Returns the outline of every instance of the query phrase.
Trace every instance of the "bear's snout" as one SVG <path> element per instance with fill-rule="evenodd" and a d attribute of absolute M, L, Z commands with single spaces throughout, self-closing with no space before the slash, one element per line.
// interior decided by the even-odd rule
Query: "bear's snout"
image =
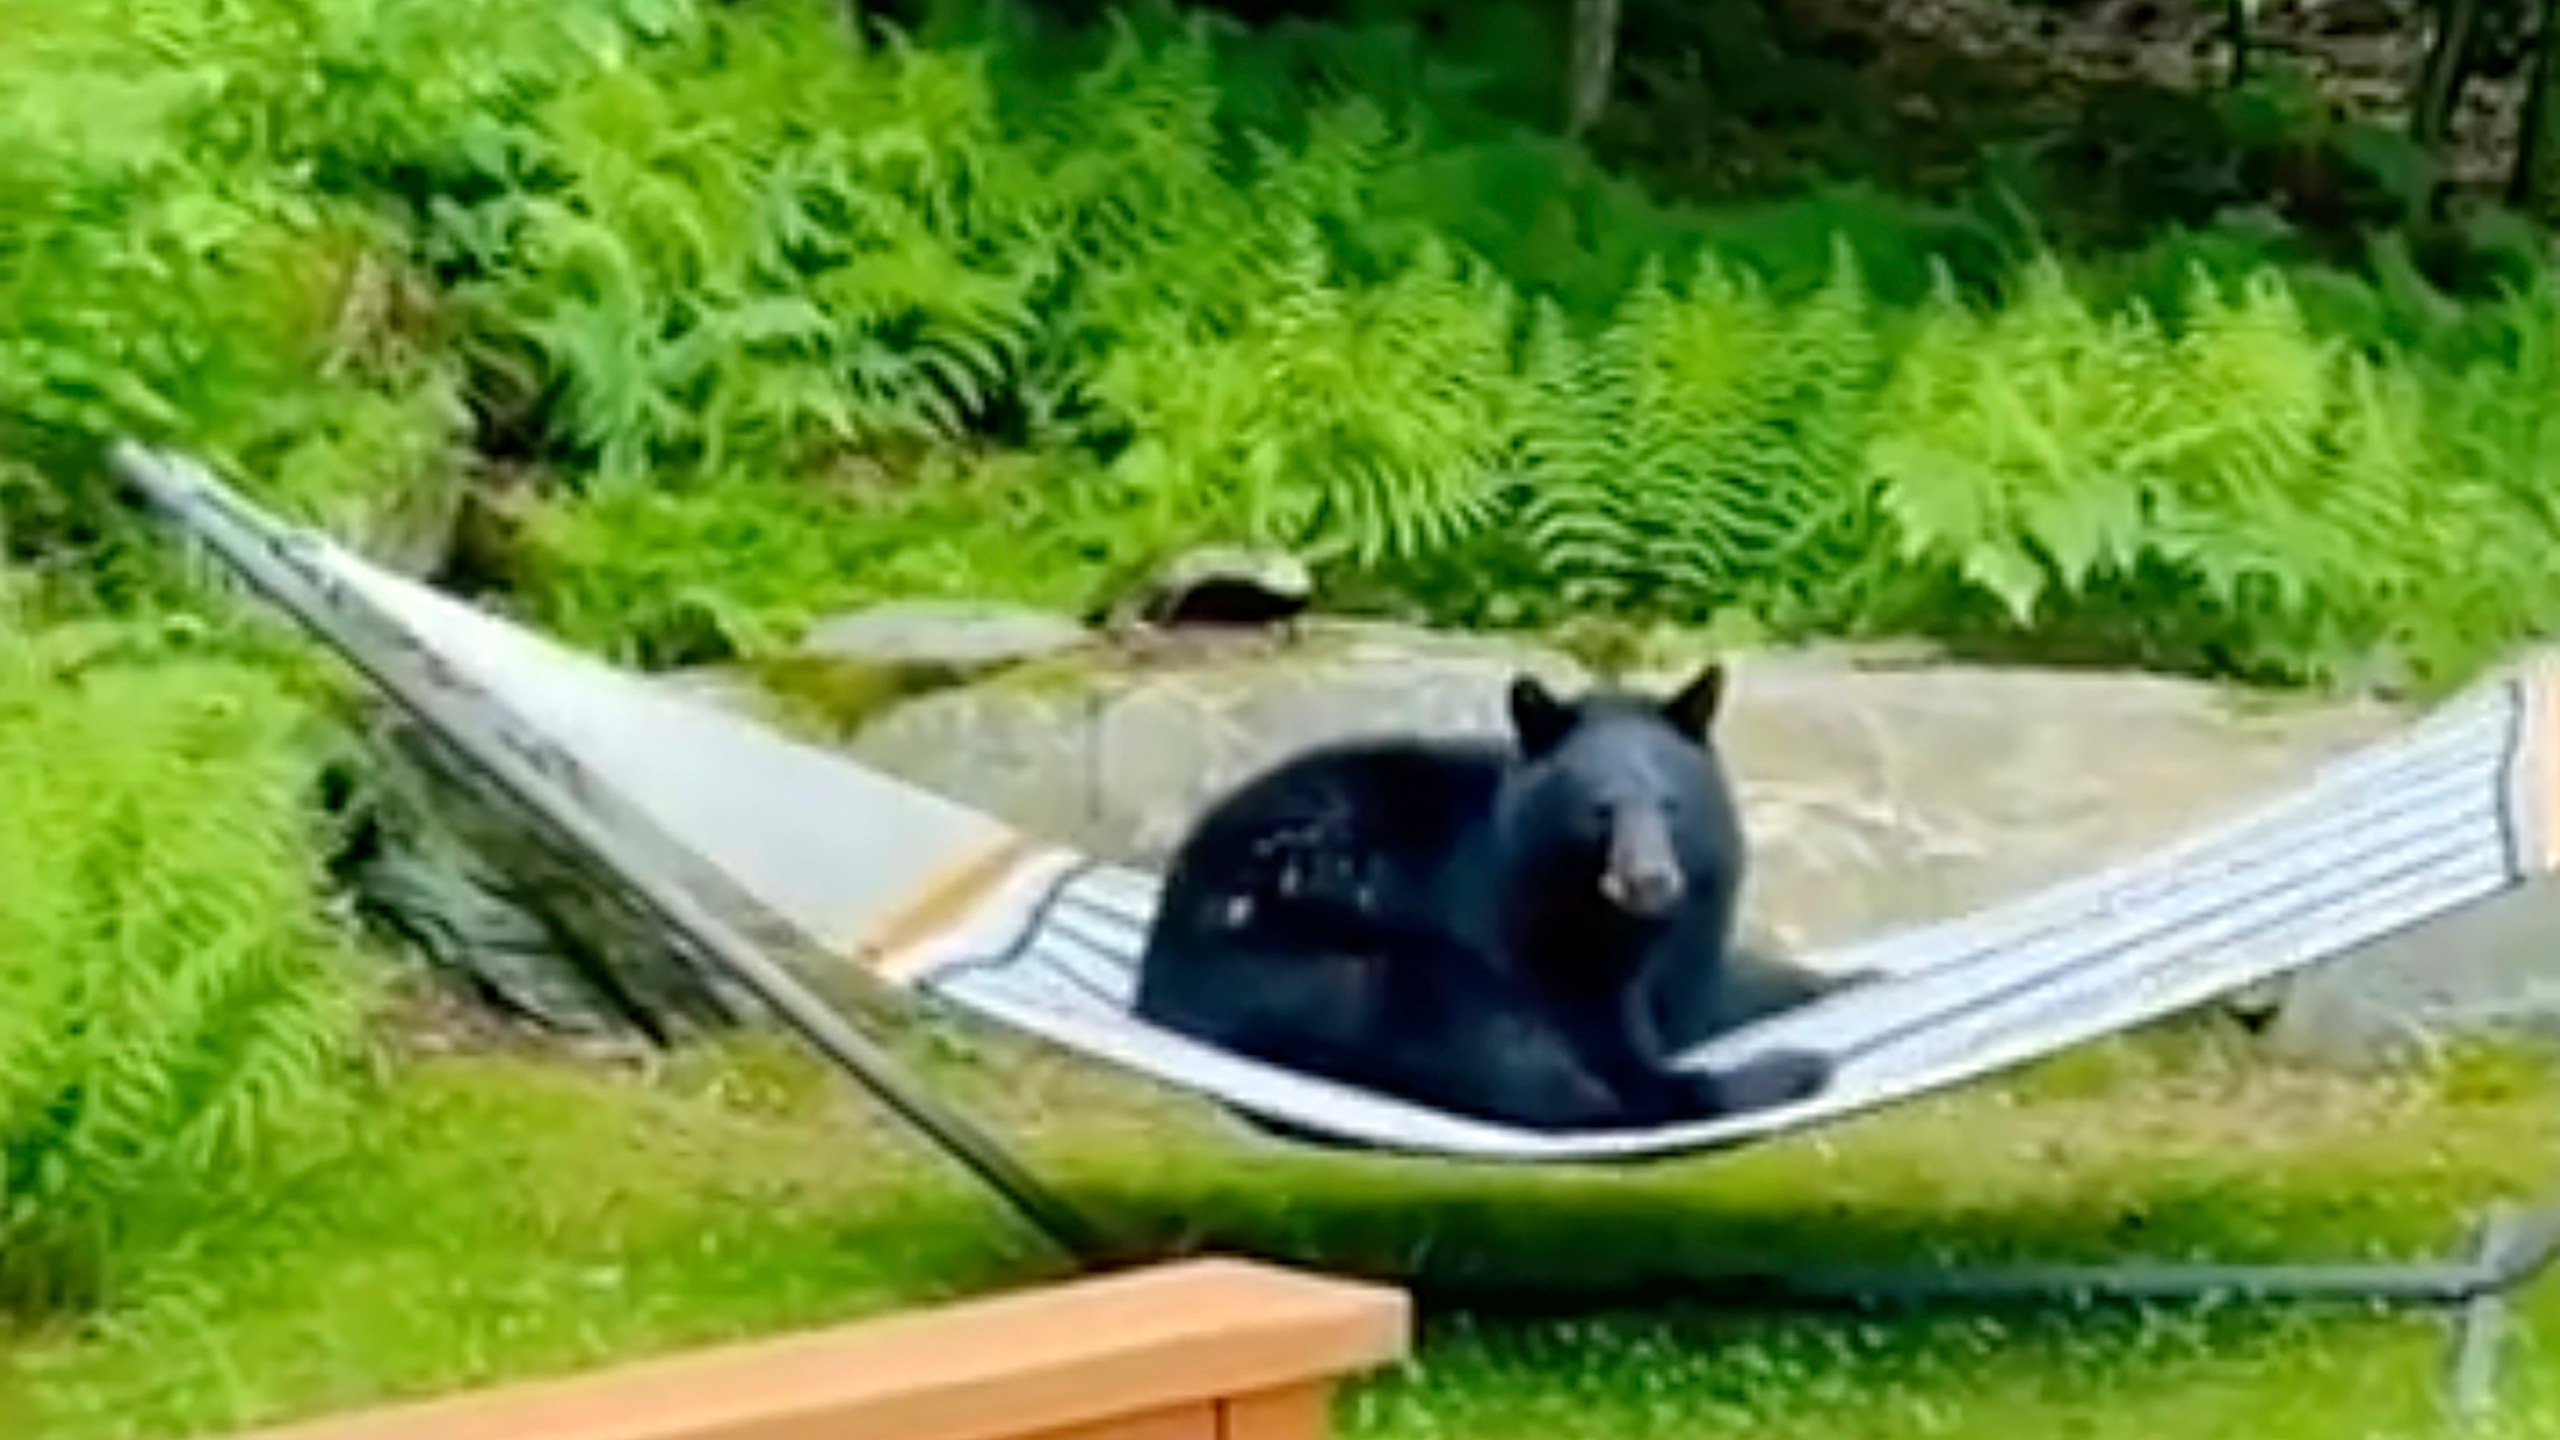
<path fill-rule="evenodd" d="M 1685 884 L 1676 870 L 1650 868 L 1633 872 L 1623 872 L 1614 868 L 1604 874 L 1601 886 L 1604 896 L 1614 904 L 1632 914 L 1649 918 L 1660 916 L 1670 910 L 1684 894 Z"/>
<path fill-rule="evenodd" d="M 1666 825 L 1660 815 L 1639 811 L 1618 816 L 1613 826 L 1608 858 L 1599 886 L 1605 899 L 1627 913 L 1647 918 L 1663 916 L 1685 896 L 1686 884 Z"/>

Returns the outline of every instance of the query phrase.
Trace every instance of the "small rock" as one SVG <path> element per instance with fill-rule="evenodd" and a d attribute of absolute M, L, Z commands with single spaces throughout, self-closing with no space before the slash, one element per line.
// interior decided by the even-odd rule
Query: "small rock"
<path fill-rule="evenodd" d="M 877 605 L 813 626 L 797 648 L 802 657 L 874 667 L 936 669 L 967 675 L 1067 653 L 1088 643 L 1091 633 L 1073 619 L 1045 610 L 983 602 L 906 599 Z"/>

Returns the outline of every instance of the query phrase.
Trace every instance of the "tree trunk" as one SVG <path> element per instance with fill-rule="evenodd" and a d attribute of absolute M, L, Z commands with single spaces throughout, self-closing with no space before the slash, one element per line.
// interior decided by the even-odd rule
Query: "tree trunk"
<path fill-rule="evenodd" d="M 2544 0 L 2509 192 L 2510 202 L 2547 223 L 2560 221 L 2560 104 L 2555 104 L 2552 89 L 2560 80 L 2560 0 Z"/>
<path fill-rule="evenodd" d="M 2410 130 L 2412 138 L 2431 151 L 2442 144 L 2449 131 L 2452 115 L 2470 75 L 2473 40 L 2477 32 L 2481 0 L 2435 0 L 2439 23 L 2426 55 L 2411 99 Z"/>
<path fill-rule="evenodd" d="M 1575 0 L 1573 16 L 1573 44 L 1568 83 L 1568 109 L 1566 129 L 1567 138 L 1578 138 L 1600 119 L 1608 101 L 1623 0 Z"/>

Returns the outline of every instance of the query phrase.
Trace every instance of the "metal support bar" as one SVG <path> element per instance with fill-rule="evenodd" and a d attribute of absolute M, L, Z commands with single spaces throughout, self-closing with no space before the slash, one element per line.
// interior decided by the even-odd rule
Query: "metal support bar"
<path fill-rule="evenodd" d="M 1736 1308 L 1869 1311 L 1957 1306 L 2146 1304 L 2185 1301 L 2330 1303 L 2401 1308 L 2460 1308 L 2513 1291 L 2560 1259 L 2560 1206 L 2499 1230 L 2470 1260 L 2453 1261 L 2233 1264 L 2124 1263 L 1987 1266 L 1979 1268 L 1841 1267 L 1774 1268 L 1642 1277 L 1630 1282 L 1544 1284 L 1511 1278 L 1429 1277 L 1413 1283 L 1434 1298 L 1482 1309 L 1527 1314 L 1588 1306 L 1603 1297 L 1614 1303 L 1706 1303 Z"/>
<path fill-rule="evenodd" d="M 368 656 L 305 576 L 248 533 L 218 506 L 218 485 L 196 463 L 120 440 L 107 457 L 117 476 L 215 552 L 268 599 L 290 612 L 532 818 L 596 859 L 637 904 L 745 986 L 831 1061 L 1013 1205 L 1039 1232 L 1080 1263 L 1103 1264 L 1111 1253 L 1099 1229 L 1025 1169 L 994 1137 L 939 1101 L 901 1066 L 718 914 L 678 887 L 664 882 L 610 830 L 556 799 L 527 758 L 494 739 L 443 698 Z"/>
<path fill-rule="evenodd" d="M 2081 1306 L 2193 1301 L 2328 1303 L 2400 1307 L 2461 1307 L 2499 1296 L 2533 1278 L 2560 1256 L 2560 1210 L 2545 1212 L 2529 1233 L 2485 1247 L 2465 1261 L 2219 1264 L 2026 1265 L 1935 1276 L 1906 1271 L 1820 1271 L 1779 1279 L 1774 1293 L 1814 1302 L 1843 1301 L 1871 1309 L 1965 1301 L 1994 1304 L 2059 1300 Z"/>
<path fill-rule="evenodd" d="M 1686 1305 L 1774 1313 L 1858 1313 L 1935 1309 L 2133 1306 L 2185 1303 L 2284 1303 L 2446 1311 L 2449 1322 L 2448 1407 L 2461 1419 L 2478 1419 L 2494 1401 L 2499 1351 L 2513 1293 L 2560 1262 L 2560 1194 L 2529 1211 L 2496 1210 L 2483 1222 L 2467 1259 L 2448 1261 L 2233 1264 L 2120 1263 L 1993 1266 L 1965 1269 L 1893 1267 L 1789 1267 L 1643 1276 L 1630 1281 L 1547 1284 L 1515 1277 L 1452 1276 L 1404 1280 L 1426 1302 L 1484 1313 L 1529 1316 L 1586 1313 L 1596 1305 L 1639 1308 Z"/>
<path fill-rule="evenodd" d="M 2454 1310 L 2449 1358 L 2448 1398 L 2456 1419 L 2473 1420 L 2488 1412 L 2494 1399 L 2498 1349 L 2508 1321 L 2508 1289 L 2484 1289 Z M 2484 1219 L 2474 1245 L 2473 1263 L 2496 1274 L 2510 1265 L 2509 1252 L 2528 1242 L 2527 1231 L 2514 1211 L 2499 1206 Z"/>

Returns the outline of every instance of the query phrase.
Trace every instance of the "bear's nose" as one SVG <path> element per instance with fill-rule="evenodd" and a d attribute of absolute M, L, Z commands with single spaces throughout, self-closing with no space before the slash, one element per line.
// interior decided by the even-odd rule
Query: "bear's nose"
<path fill-rule="evenodd" d="M 1630 869 L 1613 869 L 1604 875 L 1602 885 L 1603 894 L 1614 904 L 1634 915 L 1652 917 L 1664 913 L 1681 898 L 1685 886 L 1678 871 L 1665 867 L 1642 867 Z"/>

